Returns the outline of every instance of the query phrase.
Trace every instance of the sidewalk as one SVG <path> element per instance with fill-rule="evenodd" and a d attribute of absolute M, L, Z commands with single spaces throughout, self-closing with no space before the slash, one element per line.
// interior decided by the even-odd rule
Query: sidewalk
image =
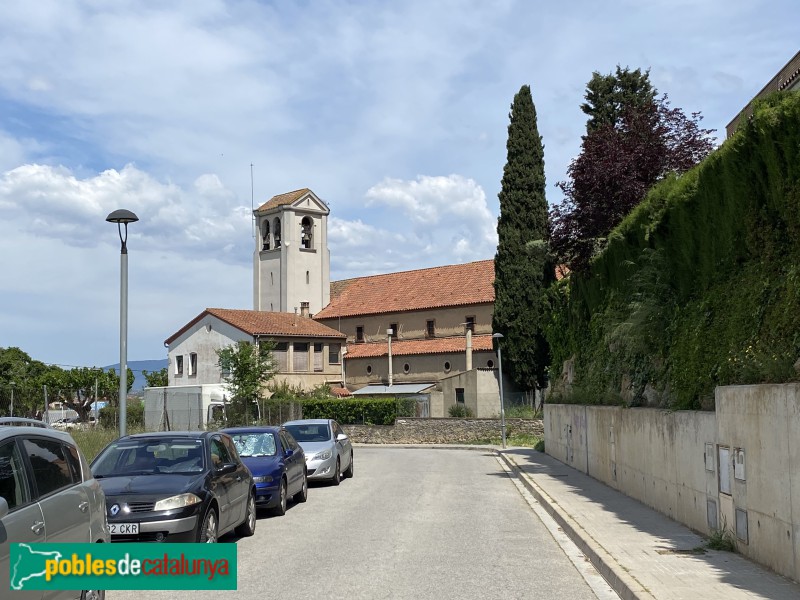
<path fill-rule="evenodd" d="M 530 491 L 623 599 L 718 599 L 730 600 L 742 598 L 800 599 L 800 586 L 737 554 L 708 550 L 702 553 L 687 553 L 704 544 L 704 539 L 686 527 L 664 515 L 543 453 L 531 449 L 512 448 L 499 452 Z"/>

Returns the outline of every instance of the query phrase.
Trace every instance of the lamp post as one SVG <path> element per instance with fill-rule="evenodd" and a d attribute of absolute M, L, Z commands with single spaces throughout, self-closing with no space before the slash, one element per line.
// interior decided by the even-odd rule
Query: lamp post
<path fill-rule="evenodd" d="M 492 338 L 497 340 L 499 377 L 499 385 L 501 408 L 501 428 L 502 448 L 506 449 L 506 432 L 504 410 L 503 378 L 501 348 L 501 340 L 504 336 L 500 333 L 493 333 Z"/>
<path fill-rule="evenodd" d="M 140 219 L 132 212 L 125 209 L 119 209 L 109 214 L 105 221 L 117 224 L 121 245 L 120 324 L 120 372 L 119 405 L 120 412 L 119 423 L 119 431 L 120 437 L 125 436 L 127 432 L 127 332 L 128 277 L 127 244 L 127 225 Z"/>
<path fill-rule="evenodd" d="M 390 328 L 386 330 L 388 342 L 388 384 L 390 388 L 393 383 L 392 355 L 391 345 L 394 332 L 393 329 Z"/>
<path fill-rule="evenodd" d="M 13 417 L 14 405 L 14 395 L 15 385 L 16 385 L 14 381 L 10 381 L 11 388 L 11 392 L 10 413 L 9 417 Z"/>

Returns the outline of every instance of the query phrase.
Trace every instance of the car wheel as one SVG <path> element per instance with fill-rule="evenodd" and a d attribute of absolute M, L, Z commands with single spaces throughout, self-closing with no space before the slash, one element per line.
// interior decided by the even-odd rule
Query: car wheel
<path fill-rule="evenodd" d="M 83 590 L 81 594 L 81 600 L 105 600 L 105 590 Z"/>
<path fill-rule="evenodd" d="M 348 468 L 345 470 L 344 475 L 345 478 L 352 478 L 354 474 L 354 467 L 353 454 L 351 451 L 350 456 L 350 462 Z"/>
<path fill-rule="evenodd" d="M 280 490 L 279 492 L 280 496 L 278 505 L 273 509 L 273 514 L 276 516 L 281 516 L 285 515 L 287 508 L 287 485 L 286 480 L 282 477 L 281 482 Z"/>
<path fill-rule="evenodd" d="M 304 470 L 303 477 L 303 481 L 301 491 L 294 495 L 294 501 L 298 503 L 303 503 L 307 501 L 308 493 L 308 484 L 307 475 Z"/>
<path fill-rule="evenodd" d="M 202 525 L 199 531 L 198 542 L 203 543 L 217 543 L 218 524 L 216 511 L 212 508 L 210 508 L 205 515 Z"/>
<path fill-rule="evenodd" d="M 338 486 L 341 480 L 341 467 L 339 458 L 337 457 L 334 473 L 332 480 L 332 485 Z"/>
<path fill-rule="evenodd" d="M 247 537 L 251 536 L 255 533 L 257 517 L 256 512 L 255 497 L 253 492 L 251 491 L 248 498 L 245 519 L 236 529 L 236 534 L 242 537 Z"/>

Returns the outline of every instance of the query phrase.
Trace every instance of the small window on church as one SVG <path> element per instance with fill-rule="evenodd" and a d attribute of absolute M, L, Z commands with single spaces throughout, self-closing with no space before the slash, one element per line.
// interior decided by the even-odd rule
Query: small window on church
<path fill-rule="evenodd" d="M 364 342 L 364 331 L 363 326 L 357 326 L 356 331 L 356 342 Z"/>
<path fill-rule="evenodd" d="M 273 224 L 273 231 L 274 247 L 277 248 L 281 247 L 281 225 L 280 218 L 275 218 Z"/>
<path fill-rule="evenodd" d="M 474 335 L 475 329 L 475 317 L 473 316 L 467 316 L 466 319 L 465 325 L 467 330 L 473 333 Z"/>
<path fill-rule="evenodd" d="M 304 217 L 301 222 L 301 247 L 307 249 L 312 249 L 313 224 L 312 219 L 309 217 Z"/>
<path fill-rule="evenodd" d="M 270 250 L 270 225 L 268 220 L 265 220 L 262 225 L 262 250 Z"/>
<path fill-rule="evenodd" d="M 310 282 L 310 272 L 308 271 L 306 271 L 306 283 L 309 284 Z"/>

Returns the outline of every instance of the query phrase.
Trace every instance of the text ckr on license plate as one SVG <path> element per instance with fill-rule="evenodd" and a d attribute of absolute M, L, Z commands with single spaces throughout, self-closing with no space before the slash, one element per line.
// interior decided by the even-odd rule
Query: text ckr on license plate
<path fill-rule="evenodd" d="M 109 527 L 111 535 L 139 535 L 139 523 L 110 523 Z"/>

